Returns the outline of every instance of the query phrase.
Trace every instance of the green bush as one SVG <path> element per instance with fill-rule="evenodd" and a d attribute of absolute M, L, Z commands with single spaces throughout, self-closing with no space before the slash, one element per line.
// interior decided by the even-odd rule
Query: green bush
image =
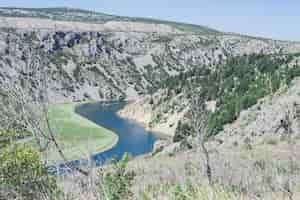
<path fill-rule="evenodd" d="M 15 194 L 25 199 L 40 199 L 45 196 L 50 199 L 54 199 L 58 196 L 58 191 L 55 180 L 54 178 L 49 176 L 47 170 L 42 164 L 38 153 L 32 149 L 26 147 L 15 146 L 3 149 L 0 155 L 0 190 L 3 189 L 9 192 L 10 195 Z"/>
<path fill-rule="evenodd" d="M 173 190 L 174 200 L 187 200 L 188 198 L 186 194 L 185 193 L 185 192 L 180 185 L 176 185 Z"/>
<path fill-rule="evenodd" d="M 134 172 L 129 171 L 127 170 L 127 166 L 129 159 L 129 158 L 128 154 L 125 154 L 122 159 L 118 162 L 114 162 L 113 166 L 113 170 L 110 172 L 106 173 L 102 171 L 99 172 L 100 179 L 99 188 L 98 186 L 99 190 L 101 196 L 108 200 L 120 200 L 131 199 L 132 195 L 133 195 L 131 191 L 132 182 L 135 176 Z"/>
<path fill-rule="evenodd" d="M 192 127 L 189 124 L 181 122 L 182 121 L 179 121 L 175 131 L 175 134 L 173 138 L 173 142 L 177 142 L 181 141 L 187 137 L 191 135 L 192 131 Z"/>
<path fill-rule="evenodd" d="M 247 95 L 245 97 L 244 95 L 241 99 L 241 105 L 242 109 L 246 109 L 253 105 L 255 105 L 257 102 L 257 98 L 255 96 Z"/>
<path fill-rule="evenodd" d="M 15 128 L 20 130 L 17 131 L 11 130 L 0 130 L 0 149 L 10 144 L 16 140 L 18 139 L 22 139 L 26 137 L 30 137 L 31 135 L 30 133 L 25 130 L 21 127 Z"/>

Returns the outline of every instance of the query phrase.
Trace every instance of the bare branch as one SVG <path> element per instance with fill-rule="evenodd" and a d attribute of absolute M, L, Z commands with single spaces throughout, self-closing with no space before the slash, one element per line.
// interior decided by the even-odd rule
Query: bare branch
<path fill-rule="evenodd" d="M 25 55 L 26 64 L 21 71 L 19 76 L 13 77 L 8 81 L 0 80 L 0 119 L 1 117 L 0 126 L 0 130 L 2 129 L 6 130 L 11 129 L 15 130 L 21 128 L 32 134 L 39 148 L 40 152 L 46 151 L 50 144 L 54 144 L 56 150 L 65 163 L 69 162 L 64 153 L 57 140 L 56 135 L 51 125 L 48 112 L 49 103 L 48 94 L 48 80 L 47 75 L 49 74 L 48 70 L 48 59 L 45 53 L 40 52 L 35 55 Z M 76 170 L 85 175 L 89 174 L 78 167 L 69 166 L 71 169 Z"/>
<path fill-rule="evenodd" d="M 191 124 L 193 129 L 197 135 L 199 146 L 205 157 L 205 162 L 206 173 L 208 180 L 209 184 L 212 184 L 212 170 L 210 162 L 210 158 L 208 150 L 205 145 L 206 137 L 208 133 L 208 126 L 209 112 L 206 108 L 206 102 L 208 98 L 206 94 L 200 90 L 196 90 L 191 98 L 190 103 Z"/>

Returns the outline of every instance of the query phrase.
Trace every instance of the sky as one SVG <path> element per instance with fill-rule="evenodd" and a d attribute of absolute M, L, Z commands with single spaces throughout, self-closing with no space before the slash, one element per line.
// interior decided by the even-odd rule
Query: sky
<path fill-rule="evenodd" d="M 0 7 L 33 7 L 37 8 L 44 7 L 68 7 L 86 9 L 110 14 L 114 14 L 124 16 L 145 17 L 175 21 L 203 25 L 222 31 L 239 33 L 254 36 L 258 36 L 276 39 L 300 41 L 300 0 L 0 0 Z"/>

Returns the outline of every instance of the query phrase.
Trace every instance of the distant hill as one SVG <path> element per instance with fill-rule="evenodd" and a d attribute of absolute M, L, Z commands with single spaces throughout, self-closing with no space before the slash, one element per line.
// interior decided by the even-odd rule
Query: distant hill
<path fill-rule="evenodd" d="M 171 26 L 176 28 L 182 31 L 186 31 L 190 32 L 199 33 L 214 34 L 219 33 L 219 31 L 203 26 L 184 23 L 179 23 L 170 21 L 144 18 L 127 17 L 111 15 L 102 13 L 84 10 L 80 9 L 68 8 L 22 8 L 4 7 L 0 7 L 0 16 L 9 17 L 26 17 L 43 19 L 47 19 L 63 21 L 84 22 L 102 24 L 111 21 L 136 22 L 156 24 L 162 24 Z"/>

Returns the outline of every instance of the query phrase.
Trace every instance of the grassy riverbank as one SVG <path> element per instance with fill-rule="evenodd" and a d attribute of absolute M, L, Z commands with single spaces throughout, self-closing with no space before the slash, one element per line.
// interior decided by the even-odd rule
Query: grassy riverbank
<path fill-rule="evenodd" d="M 75 111 L 75 107 L 80 104 L 76 103 L 70 103 L 68 104 L 62 104 L 52 105 L 49 110 L 50 123 L 53 129 L 56 134 L 59 144 L 62 148 L 67 158 L 71 160 L 81 158 L 91 154 L 102 152 L 112 147 L 116 144 L 118 140 L 118 136 L 112 132 L 98 125 L 79 115 Z M 50 148 L 52 149 L 46 155 L 50 162 L 59 162 L 60 158 L 58 154 L 54 148 Z"/>

